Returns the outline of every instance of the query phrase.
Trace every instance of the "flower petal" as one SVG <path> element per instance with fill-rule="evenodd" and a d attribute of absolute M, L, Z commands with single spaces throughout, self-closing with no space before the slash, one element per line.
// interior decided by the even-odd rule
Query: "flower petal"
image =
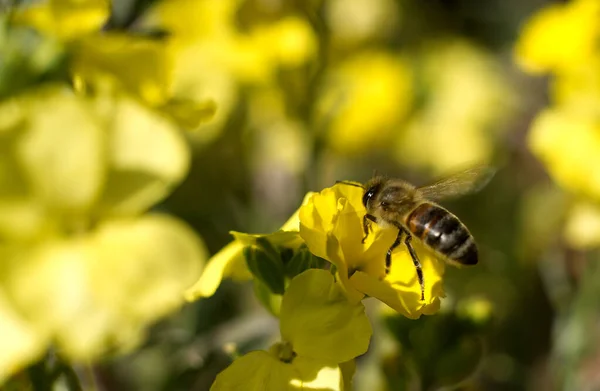
<path fill-rule="evenodd" d="M 46 0 L 48 1 L 37 3 L 18 12 L 17 12 L 15 20 L 20 23 L 30 25 L 47 34 L 55 36 L 60 39 L 68 40 L 80 37 L 83 34 L 99 31 L 110 15 L 110 5 L 108 0 Z"/>
<path fill-rule="evenodd" d="M 106 190 L 102 197 L 100 206 L 105 213 L 119 215 L 137 213 L 145 210 L 165 197 L 186 175 L 189 167 L 190 153 L 184 137 L 174 124 L 130 98 L 122 96 L 116 98 L 114 111 L 110 112 L 110 118 L 113 122 L 109 128 L 109 162 L 111 166 L 107 180 Z"/>
<path fill-rule="evenodd" d="M 218 375 L 210 390 L 215 391 L 262 391 L 266 390 L 291 391 L 305 390 L 326 391 L 338 391 L 341 377 L 340 370 L 337 365 L 326 364 L 321 361 L 303 357 L 297 357 L 290 363 L 284 363 L 266 351 L 253 351 L 237 359 L 226 369 Z"/>
<path fill-rule="evenodd" d="M 206 252 L 192 231 L 176 219 L 158 215 L 149 215 L 139 219 L 104 222 L 94 234 L 75 240 L 51 240 L 23 255 L 15 261 L 10 274 L 6 276 L 6 289 L 24 316 L 38 332 L 53 338 L 66 356 L 76 360 L 85 360 L 98 357 L 113 349 L 124 350 L 134 347 L 140 340 L 147 325 L 183 304 L 183 292 L 193 281 L 202 266 Z"/>
<path fill-rule="evenodd" d="M 28 125 L 17 146 L 18 159 L 25 169 L 25 173 L 32 189 L 43 204 L 52 208 L 74 212 L 82 212 L 89 208 L 99 195 L 100 188 L 104 180 L 106 162 L 105 137 L 104 132 L 89 105 L 64 88 L 57 86 L 22 95 L 19 100 L 28 110 Z M 70 126 L 64 126 L 67 121 Z"/>
<path fill-rule="evenodd" d="M 422 266 L 425 288 L 425 302 L 421 301 L 421 290 L 411 256 L 404 247 L 397 250 L 393 253 L 390 272 L 383 281 L 372 275 L 362 272 L 355 273 L 350 279 L 350 283 L 358 290 L 369 296 L 376 298 L 409 318 L 416 319 L 422 314 L 431 314 L 437 312 L 440 303 L 439 298 L 444 296 L 441 279 L 445 269 L 445 263 L 437 258 L 435 254 L 415 240 L 413 246 L 418 255 Z"/>
<path fill-rule="evenodd" d="M 317 358 L 331 362 L 339 363 L 350 360 L 366 352 L 372 332 L 370 324 L 361 303 L 353 304 L 349 302 L 328 271 L 315 269 L 311 269 L 300 274 L 292 280 L 284 295 L 280 313 L 282 338 L 291 343 L 295 352 L 300 356 Z"/>
<path fill-rule="evenodd" d="M 215 293 L 223 278 L 227 274 L 226 270 L 230 264 L 238 260 L 238 264 L 245 267 L 248 274 L 248 280 L 252 277 L 245 264 L 243 253 L 244 244 L 238 241 L 233 241 L 227 245 L 216 254 L 212 256 L 198 281 L 190 288 L 186 291 L 185 296 L 186 300 L 193 301 L 203 297 L 210 297 Z"/>
<path fill-rule="evenodd" d="M 106 33 L 81 38 L 75 45 L 72 72 L 75 78 L 80 78 L 87 83 L 92 84 L 101 80 L 106 77 L 118 82 L 121 87 L 133 95 L 138 96 L 150 106 L 154 106 L 166 104 L 169 98 L 171 81 L 171 68 L 166 43 L 156 39 L 133 37 L 129 35 L 116 33 Z"/>
<path fill-rule="evenodd" d="M 0 384 L 9 376 L 23 369 L 26 365 L 42 355 L 46 348 L 47 338 L 36 330 L 15 312 L 5 297 L 0 294 L 0 345 L 3 349 L 0 349 Z"/>

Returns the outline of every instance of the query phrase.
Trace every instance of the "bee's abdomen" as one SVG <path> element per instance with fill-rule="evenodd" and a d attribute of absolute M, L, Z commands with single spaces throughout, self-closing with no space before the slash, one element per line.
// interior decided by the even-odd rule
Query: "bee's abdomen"
<path fill-rule="evenodd" d="M 443 208 L 429 203 L 423 203 L 410 213 L 407 219 L 406 224 L 413 235 L 417 237 L 434 250 L 445 256 L 451 261 L 464 265 L 473 265 L 478 263 L 478 255 L 476 246 L 472 236 L 464 225 L 453 215 Z"/>

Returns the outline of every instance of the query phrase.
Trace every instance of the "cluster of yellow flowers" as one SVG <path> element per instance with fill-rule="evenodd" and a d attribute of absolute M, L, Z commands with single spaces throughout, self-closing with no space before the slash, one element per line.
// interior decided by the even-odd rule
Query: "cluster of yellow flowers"
<path fill-rule="evenodd" d="M 442 282 L 445 266 L 429 249 L 418 243 L 413 244 L 420 255 L 425 282 L 425 300 L 421 301 L 421 288 L 414 268 L 408 251 L 402 246 L 394 250 L 390 272 L 385 274 L 385 255 L 398 234 L 396 229 L 381 229 L 376 224 L 365 242 L 362 221 L 366 211 L 362 203 L 363 189 L 345 184 L 337 184 L 318 193 L 308 193 L 302 206 L 278 232 L 265 235 L 233 234 L 237 239 L 213 257 L 198 282 L 186 293 L 189 300 L 212 295 L 223 277 L 231 277 L 236 279 L 255 278 L 269 288 L 267 305 L 280 319 L 282 340 L 271 347 L 268 352 L 253 352 L 238 359 L 217 378 L 212 390 L 278 389 L 312 389 L 349 390 L 354 369 L 354 358 L 366 352 L 371 335 L 371 329 L 364 313 L 363 299 L 370 297 L 376 298 L 404 316 L 415 319 L 424 314 L 433 314 L 439 310 L 440 298 L 444 296 Z M 314 269 L 310 266 L 310 257 L 327 260 L 331 265 L 330 271 Z M 283 296 L 279 301 L 271 296 Z M 294 255 L 283 255 L 290 250 Z"/>
<path fill-rule="evenodd" d="M 49 44 L 41 45 L 30 59 L 38 64 L 53 64 L 47 58 L 64 51 L 68 74 L 44 83 L 33 83 L 15 91 L 8 91 L 0 107 L 0 381 L 40 358 L 51 347 L 62 359 L 86 362 L 112 352 L 130 349 L 139 342 L 147 325 L 179 307 L 184 301 L 182 293 L 200 273 L 206 256 L 203 244 L 184 223 L 169 215 L 145 212 L 164 198 L 187 174 L 190 156 L 180 125 L 200 121 L 211 112 L 210 104 L 182 100 L 170 93 L 170 67 L 164 42 L 150 38 L 100 30 L 109 16 L 109 2 L 101 0 L 50 0 L 14 10 L 2 20 L 2 45 L 28 30 Z M 19 41 L 25 51 L 30 41 Z"/>
<path fill-rule="evenodd" d="M 597 44 L 600 37 L 600 3 L 596 0 L 575 0 L 567 3 L 551 5 L 541 10 L 526 23 L 515 50 L 517 60 L 525 70 L 537 74 L 548 74 L 551 78 L 550 91 L 551 101 L 549 106 L 538 115 L 533 124 L 529 136 L 529 144 L 532 151 L 544 164 L 553 180 L 576 197 L 567 219 L 565 237 L 572 246 L 579 248 L 597 247 L 600 243 L 600 174 L 597 168 L 600 164 L 600 49 Z"/>

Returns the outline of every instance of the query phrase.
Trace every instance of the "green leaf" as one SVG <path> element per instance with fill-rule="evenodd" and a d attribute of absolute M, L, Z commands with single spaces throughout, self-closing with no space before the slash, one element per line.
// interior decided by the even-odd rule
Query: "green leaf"
<path fill-rule="evenodd" d="M 0 64 L 0 100 L 9 97 L 37 84 L 53 80 L 67 80 L 66 59 L 64 49 L 60 43 L 47 37 L 43 37 L 32 30 L 26 28 L 14 27 L 6 28 L 3 19 L 0 23 Z"/>
<path fill-rule="evenodd" d="M 283 264 L 278 253 L 276 255 L 262 247 L 255 245 L 244 247 L 244 254 L 248 268 L 255 277 L 259 279 L 274 293 L 279 294 L 283 294 L 285 290 L 284 279 L 284 273 Z"/>
<path fill-rule="evenodd" d="M 288 262 L 284 262 L 286 269 L 286 276 L 292 278 L 309 269 L 324 269 L 328 262 L 321 258 L 316 256 L 310 252 L 306 246 L 303 246 L 294 254 Z"/>

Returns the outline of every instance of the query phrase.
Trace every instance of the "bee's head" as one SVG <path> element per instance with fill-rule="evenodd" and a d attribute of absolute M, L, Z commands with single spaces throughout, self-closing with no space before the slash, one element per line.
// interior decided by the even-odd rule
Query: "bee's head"
<path fill-rule="evenodd" d="M 365 185 L 365 190 L 362 201 L 366 209 L 369 210 L 369 206 L 373 204 L 371 203 L 380 191 L 384 182 L 384 178 L 379 176 L 371 179 Z"/>

